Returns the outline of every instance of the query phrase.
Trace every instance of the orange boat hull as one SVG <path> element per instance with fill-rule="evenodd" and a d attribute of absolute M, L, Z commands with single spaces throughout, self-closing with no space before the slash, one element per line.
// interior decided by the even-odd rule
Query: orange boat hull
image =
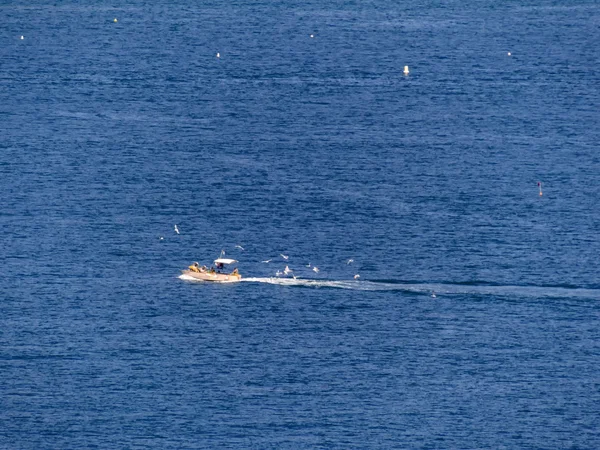
<path fill-rule="evenodd" d="M 197 272 L 189 270 L 182 270 L 182 274 L 186 276 L 194 279 L 200 281 L 204 281 L 226 283 L 232 283 L 241 281 L 242 277 L 238 274 L 227 274 L 219 273 L 201 272 Z"/>

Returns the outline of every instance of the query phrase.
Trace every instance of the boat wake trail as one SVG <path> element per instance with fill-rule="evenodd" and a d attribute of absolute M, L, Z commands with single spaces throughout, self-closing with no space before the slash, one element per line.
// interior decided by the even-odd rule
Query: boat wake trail
<path fill-rule="evenodd" d="M 398 291 L 419 294 L 430 294 L 434 292 L 438 295 L 487 295 L 534 298 L 572 298 L 600 300 L 600 289 L 573 288 L 563 287 L 495 285 L 481 285 L 442 283 L 411 283 L 387 281 L 331 280 L 276 278 L 270 277 L 266 278 L 242 278 L 242 282 L 264 283 L 283 286 L 292 286 L 314 288 L 331 288 L 364 291 Z"/>

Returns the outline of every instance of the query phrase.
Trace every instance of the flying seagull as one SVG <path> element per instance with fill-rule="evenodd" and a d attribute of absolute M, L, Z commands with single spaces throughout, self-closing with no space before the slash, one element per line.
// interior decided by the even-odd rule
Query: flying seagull
<path fill-rule="evenodd" d="M 360 277 L 359 273 L 358 275 L 357 273 L 355 276 L 354 274 L 354 279 L 359 279 Z"/>
<path fill-rule="evenodd" d="M 246 250 L 240 245 L 236 245 L 235 248 L 238 248 L 242 250 L 242 251 Z"/>
<path fill-rule="evenodd" d="M 180 234 L 179 230 L 176 224 L 174 226 L 174 231 L 178 234 Z"/>
<path fill-rule="evenodd" d="M 354 260 L 352 259 L 348 259 L 347 262 L 347 264 L 350 264 L 354 262 Z"/>
<path fill-rule="evenodd" d="M 263 260 L 262 263 L 269 263 L 273 260 L 271 259 L 267 260 Z"/>
<path fill-rule="evenodd" d="M 288 260 L 289 258 L 289 256 L 282 254 L 279 255 L 285 260 Z"/>
<path fill-rule="evenodd" d="M 294 272 L 290 269 L 289 268 L 286 264 L 285 270 L 284 268 L 284 273 L 287 275 L 292 272 Z"/>
<path fill-rule="evenodd" d="M 314 272 L 318 273 L 319 271 L 318 267 L 314 266 L 313 269 Z"/>

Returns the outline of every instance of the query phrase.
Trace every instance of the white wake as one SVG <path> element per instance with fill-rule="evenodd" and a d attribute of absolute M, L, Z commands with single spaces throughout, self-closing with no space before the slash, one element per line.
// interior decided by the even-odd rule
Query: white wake
<path fill-rule="evenodd" d="M 271 277 L 242 278 L 242 282 L 264 283 L 283 286 L 294 286 L 314 288 L 332 288 L 365 291 L 400 291 L 420 294 L 453 295 L 461 294 L 482 295 L 490 295 L 518 297 L 557 298 L 580 298 L 600 300 L 600 290 L 596 289 L 557 287 L 532 286 L 492 285 L 481 285 L 438 283 L 414 283 L 353 280 L 329 280 L 281 278 Z"/>
<path fill-rule="evenodd" d="M 438 296 L 443 295 L 487 295 L 534 298 L 575 298 L 600 300 L 600 289 L 561 287 L 497 285 L 479 285 L 443 283 L 411 283 L 388 281 L 342 280 L 333 280 L 274 277 L 250 277 L 241 279 L 241 282 L 250 283 L 262 283 L 290 287 L 323 288 L 328 288 L 364 291 L 398 291 L 410 293 L 430 295 L 434 293 Z M 185 281 L 200 283 L 215 283 L 203 281 L 182 273 L 178 278 Z"/>

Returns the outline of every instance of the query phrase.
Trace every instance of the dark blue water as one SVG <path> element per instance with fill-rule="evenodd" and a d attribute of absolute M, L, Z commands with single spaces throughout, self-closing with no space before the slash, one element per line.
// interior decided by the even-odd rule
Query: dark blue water
<path fill-rule="evenodd" d="M 2 241 L 0 248 L 0 448 L 600 448 L 600 278 L 600 72 L 600 9 L 594 0 L 309 2 L 129 2 L 126 7 L 113 2 L 10 2 L 0 5 L 0 177 Z M 230 285 L 191 283 L 177 277 L 193 260 L 209 265 L 222 249 L 235 260 L 246 282 Z M 287 263 L 298 279 L 274 277 Z"/>

